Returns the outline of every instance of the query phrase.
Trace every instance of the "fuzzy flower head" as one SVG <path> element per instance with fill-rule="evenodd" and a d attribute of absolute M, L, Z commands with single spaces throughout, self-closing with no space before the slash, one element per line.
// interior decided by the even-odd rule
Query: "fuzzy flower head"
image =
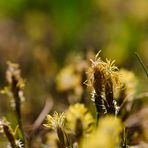
<path fill-rule="evenodd" d="M 106 59 L 106 62 L 102 61 L 100 57 L 98 57 L 100 52 L 96 55 L 95 60 L 92 60 L 91 58 L 91 66 L 88 71 L 88 78 L 89 78 L 87 82 L 88 85 L 93 87 L 94 88 L 96 93 L 100 95 L 103 95 L 104 90 L 105 92 L 105 87 L 106 83 L 110 83 L 109 81 L 111 80 L 114 85 L 118 84 L 119 80 L 118 82 L 118 68 L 114 65 L 115 61 L 113 61 Z"/>
<path fill-rule="evenodd" d="M 65 116 L 64 113 L 60 113 L 54 112 L 53 116 L 49 115 L 47 115 L 46 119 L 47 123 L 43 125 L 46 126 L 44 127 L 50 128 L 56 131 L 57 131 L 58 127 L 59 128 L 63 129 L 64 127 L 65 120 Z"/>
<path fill-rule="evenodd" d="M 118 87 L 119 83 L 118 69 L 115 65 L 114 62 L 116 61 L 111 61 L 107 59 L 106 60 L 105 62 L 101 60 L 100 56 L 99 58 L 99 52 L 96 56 L 94 62 L 92 59 L 91 61 L 92 63 L 89 69 L 88 74 L 88 84 L 91 86 L 92 90 L 92 98 L 95 102 L 96 107 L 98 115 L 98 119 L 101 116 L 103 116 L 108 113 L 109 114 L 117 114 L 117 108 L 116 103 L 114 99 L 114 89 L 116 89 Z"/>
<path fill-rule="evenodd" d="M 119 119 L 112 116 L 106 116 L 106 117 L 101 119 L 99 122 L 98 129 L 88 137 L 84 138 L 84 141 L 83 139 L 81 147 L 84 148 L 111 148 L 120 147 L 120 142 L 121 138 L 120 137 L 120 133 L 121 133 L 123 128 L 122 125 L 121 121 Z"/>
<path fill-rule="evenodd" d="M 77 135 L 78 134 L 83 135 L 84 133 L 84 135 L 89 133 L 92 132 L 94 123 L 94 120 L 92 116 L 88 111 L 86 107 L 82 104 L 78 104 L 77 102 L 77 104 L 70 106 L 66 113 L 66 125 L 69 130 L 73 133 Z"/>

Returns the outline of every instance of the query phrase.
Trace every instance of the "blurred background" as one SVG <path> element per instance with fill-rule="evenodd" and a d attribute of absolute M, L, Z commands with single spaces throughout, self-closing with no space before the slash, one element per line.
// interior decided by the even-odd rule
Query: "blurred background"
<path fill-rule="evenodd" d="M 146 91 L 148 85 L 148 80 L 134 53 L 137 52 L 140 56 L 147 67 L 148 65 L 148 0 L 88 0 L 6 0 L 8 1 L 0 0 L 0 84 L 1 90 L 6 83 L 5 76 L 5 72 L 7 68 L 6 62 L 9 61 L 19 63 L 22 70 L 22 75 L 25 79 L 26 83 L 25 91 L 26 101 L 24 104 L 23 110 L 24 118 L 27 118 L 27 123 L 32 124 L 35 120 L 43 108 L 46 99 L 49 98 L 55 103 L 53 108 L 60 111 L 65 108 L 65 102 L 64 98 L 68 95 L 65 92 L 61 94 L 56 89 L 56 77 L 61 69 L 67 64 L 72 63 L 83 63 L 84 59 L 94 53 L 95 54 L 101 49 L 101 56 L 103 59 L 108 58 L 116 61 L 116 65 L 120 68 L 123 67 L 133 71 L 138 75 L 141 82 L 142 82 L 140 88 Z M 9 102 L 4 95 L 0 95 L 0 116 L 7 116 L 11 118 L 13 114 L 7 112 L 11 110 Z M 77 89 L 77 93 L 79 94 L 79 89 Z"/>

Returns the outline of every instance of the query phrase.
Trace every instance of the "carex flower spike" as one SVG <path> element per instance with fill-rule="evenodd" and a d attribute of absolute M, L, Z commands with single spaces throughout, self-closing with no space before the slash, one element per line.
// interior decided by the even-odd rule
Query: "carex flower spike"
<path fill-rule="evenodd" d="M 100 57 L 99 56 L 98 58 L 99 54 L 96 55 L 95 60 L 91 60 L 91 66 L 88 71 L 88 83 L 93 89 L 93 94 L 96 107 L 98 115 L 97 114 L 97 118 L 98 118 L 107 114 L 111 114 L 115 115 L 117 113 L 116 108 L 117 110 L 116 102 L 114 99 L 114 87 L 119 83 L 118 76 L 118 68 L 114 65 L 114 61 L 109 61 L 111 60 L 106 59 L 106 62 L 102 61 Z"/>

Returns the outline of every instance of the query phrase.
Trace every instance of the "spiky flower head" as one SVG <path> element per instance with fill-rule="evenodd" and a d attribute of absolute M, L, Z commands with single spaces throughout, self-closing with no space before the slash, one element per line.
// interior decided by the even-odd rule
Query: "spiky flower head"
<path fill-rule="evenodd" d="M 46 121 L 48 122 L 45 124 L 44 125 L 45 127 L 53 129 L 57 134 L 58 137 L 61 145 L 63 147 L 68 147 L 70 144 L 70 142 L 66 132 L 65 131 L 64 127 L 65 128 L 64 124 L 65 126 L 65 117 L 64 113 L 60 113 L 60 114 L 56 112 L 53 114 L 53 118 L 51 115 L 47 115 Z"/>
<path fill-rule="evenodd" d="M 44 124 L 45 127 L 53 129 L 55 131 L 57 131 L 58 128 L 62 128 L 63 130 L 65 122 L 65 117 L 64 113 L 60 113 L 54 112 L 53 116 L 49 115 L 48 116 L 47 114 L 46 121 L 48 123 Z"/>
<path fill-rule="evenodd" d="M 117 84 L 119 82 L 118 79 L 118 68 L 114 65 L 115 61 L 113 61 L 106 59 L 106 62 L 105 62 L 99 57 L 98 57 L 100 53 L 100 52 L 96 55 L 95 60 L 92 60 L 91 58 L 91 66 L 88 71 L 88 78 L 89 78 L 87 82 L 88 82 L 88 85 L 94 87 L 96 93 L 101 94 L 101 96 L 104 91 L 105 91 L 105 88 L 106 82 L 107 84 L 110 79 L 113 82 L 111 83 Z"/>
<path fill-rule="evenodd" d="M 81 104 L 77 103 L 77 104 L 70 106 L 66 113 L 66 125 L 70 132 L 74 133 L 75 134 L 77 135 L 75 136 L 80 136 L 90 134 L 88 133 L 92 132 L 94 124 L 94 120 L 92 116 L 88 111 L 88 109 L 83 105 L 85 104 Z"/>
<path fill-rule="evenodd" d="M 119 80 L 118 79 L 118 69 L 115 65 L 114 62 L 116 61 L 111 61 L 107 59 L 106 58 L 106 62 L 102 61 L 100 57 L 97 56 L 99 56 L 99 52 L 96 56 L 94 62 L 92 59 L 91 62 L 92 63 L 91 65 L 88 72 L 88 83 L 92 88 L 94 94 L 93 95 L 97 111 L 98 117 L 103 116 L 108 113 L 109 114 L 115 114 L 117 113 L 116 109 L 117 109 L 115 100 L 114 99 L 114 90 L 117 86 L 118 87 Z"/>
<path fill-rule="evenodd" d="M 121 122 L 118 118 L 111 116 L 107 116 L 105 117 L 101 119 L 100 118 L 99 124 L 97 130 L 88 137 L 87 137 L 83 139 L 81 147 L 84 148 L 111 148 L 120 147 L 120 133 L 122 132 L 123 126 Z"/>

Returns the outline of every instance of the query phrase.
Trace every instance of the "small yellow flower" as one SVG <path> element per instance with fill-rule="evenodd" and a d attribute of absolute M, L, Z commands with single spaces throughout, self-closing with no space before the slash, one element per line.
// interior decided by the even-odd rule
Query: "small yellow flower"
<path fill-rule="evenodd" d="M 56 131 L 57 131 L 58 128 L 63 128 L 64 126 L 65 121 L 65 117 L 64 113 L 60 113 L 62 114 L 55 112 L 54 111 L 53 118 L 51 115 L 47 115 L 46 119 L 47 123 L 45 124 L 44 125 L 44 126 L 52 129 Z"/>
<path fill-rule="evenodd" d="M 65 115 L 66 115 L 66 125 L 69 130 L 73 133 L 75 134 L 81 131 L 82 133 L 81 132 L 82 136 L 84 133 L 84 135 L 89 133 L 93 130 L 94 120 L 92 116 L 88 111 L 86 107 L 82 104 L 77 103 L 77 104 L 70 106 Z"/>
<path fill-rule="evenodd" d="M 63 147 L 68 147 L 70 144 L 70 142 L 66 132 L 65 131 L 65 125 L 64 127 L 65 121 L 65 117 L 64 113 L 58 114 L 60 113 L 55 112 L 53 115 L 53 118 L 51 115 L 47 115 L 47 119 L 46 117 L 47 123 L 43 125 L 45 126 L 45 127 L 53 129 L 57 134 L 58 137 L 61 145 Z"/>

